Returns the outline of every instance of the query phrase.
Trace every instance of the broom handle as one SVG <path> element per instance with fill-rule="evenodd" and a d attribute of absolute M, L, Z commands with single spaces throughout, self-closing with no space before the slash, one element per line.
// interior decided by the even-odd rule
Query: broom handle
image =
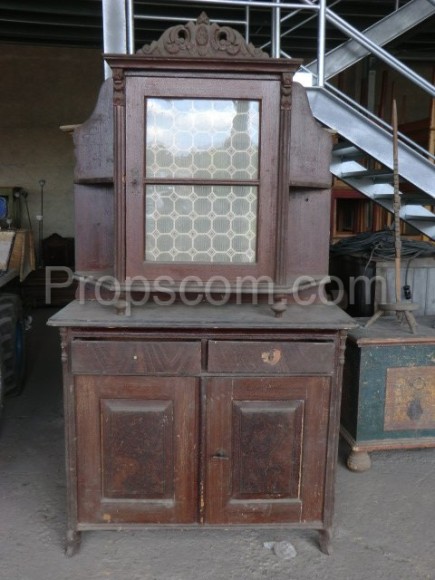
<path fill-rule="evenodd" d="M 401 268 L 401 248 L 400 225 L 400 199 L 399 184 L 398 161 L 398 131 L 397 108 L 396 101 L 394 98 L 392 108 L 393 141 L 393 174 L 394 196 L 393 206 L 394 212 L 394 228 L 395 250 L 395 287 L 396 301 L 398 304 L 401 300 L 401 278 L 400 274 Z"/>

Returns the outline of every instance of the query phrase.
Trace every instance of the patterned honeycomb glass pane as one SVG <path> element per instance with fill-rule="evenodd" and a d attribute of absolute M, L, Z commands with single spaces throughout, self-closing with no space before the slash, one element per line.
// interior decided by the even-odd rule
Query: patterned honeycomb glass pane
<path fill-rule="evenodd" d="M 253 263 L 256 259 L 257 194 L 257 186 L 224 186 L 164 185 L 148 185 L 146 189 L 146 248 L 145 257 L 147 261 L 160 262 Z"/>
<path fill-rule="evenodd" d="M 147 98 L 146 125 L 146 178 L 187 178 L 252 180 L 258 178 L 259 101 L 242 100 L 174 99 Z"/>

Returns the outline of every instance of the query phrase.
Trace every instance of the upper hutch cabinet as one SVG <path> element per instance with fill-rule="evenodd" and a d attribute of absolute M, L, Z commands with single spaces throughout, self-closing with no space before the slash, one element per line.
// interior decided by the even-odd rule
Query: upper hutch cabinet
<path fill-rule="evenodd" d="M 145 525 L 296 525 L 319 529 L 322 549 L 328 552 L 332 523 L 334 478 L 338 436 L 340 391 L 346 332 L 354 323 L 337 306 L 327 303 L 322 288 L 328 277 L 330 136 L 314 122 L 303 88 L 292 80 L 298 61 L 272 59 L 245 42 L 235 30 L 210 23 L 204 14 L 195 22 L 170 28 L 159 40 L 132 56 L 106 56 L 114 75 L 103 86 L 92 117 L 75 131 L 76 264 L 82 281 L 77 299 L 49 321 L 61 329 L 65 403 L 68 497 L 68 554 L 76 551 L 81 531 Z"/>
<path fill-rule="evenodd" d="M 331 146 L 330 136 L 313 121 L 304 90 L 291 79 L 300 61 L 271 59 L 263 52 L 247 44 L 235 30 L 209 23 L 204 13 L 197 22 L 171 28 L 156 42 L 132 56 L 106 56 L 113 71 L 113 105 L 110 86 L 103 88 L 99 104 L 92 118 L 76 131 L 75 139 L 78 161 L 76 171 L 76 207 L 79 232 L 86 237 L 90 250 L 79 243 L 77 259 L 78 270 L 85 274 L 107 269 L 119 283 L 142 291 L 144 278 L 151 288 L 198 289 L 209 283 L 215 289 L 239 289 L 245 276 L 256 277 L 258 288 L 287 293 L 300 275 L 310 275 L 310 280 L 298 279 L 298 288 L 314 285 L 327 275 L 329 222 L 324 217 L 329 211 L 329 188 L 331 179 L 328 169 Z M 110 140 L 114 123 L 114 166 L 108 145 L 100 143 L 101 131 Z M 108 194 L 108 185 L 114 178 L 114 201 Z M 95 201 L 104 213 L 89 209 Z M 102 248 L 110 238 L 114 249 Z"/>

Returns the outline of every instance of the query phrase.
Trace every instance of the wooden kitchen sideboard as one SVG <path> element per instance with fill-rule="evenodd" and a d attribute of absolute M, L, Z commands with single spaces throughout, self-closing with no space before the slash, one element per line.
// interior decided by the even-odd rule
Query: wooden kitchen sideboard
<path fill-rule="evenodd" d="M 277 319 L 267 305 L 186 306 L 181 304 L 165 307 L 150 304 L 132 311 L 130 316 L 118 316 L 113 309 L 89 302 L 82 306 L 74 302 L 50 319 L 50 324 L 61 328 L 64 375 L 69 513 L 67 552 L 73 554 L 78 546 L 81 531 L 172 524 L 185 526 L 238 525 L 248 524 L 298 526 L 319 529 L 321 549 L 328 553 L 331 533 L 342 370 L 346 330 L 351 320 L 332 305 L 290 305 L 283 317 Z"/>
<path fill-rule="evenodd" d="M 304 88 L 292 79 L 301 61 L 273 58 L 246 42 L 237 30 L 217 25 L 202 12 L 196 21 L 170 27 L 158 40 L 130 55 L 105 55 L 113 76 L 103 84 L 93 115 L 75 131 L 76 276 L 80 279 L 77 299 L 50 320 L 61 329 L 63 345 L 69 516 L 67 552 L 74 553 L 82 530 L 161 525 L 194 526 L 295 525 L 319 530 L 322 550 L 329 551 L 345 334 L 354 321 L 335 305 L 327 304 L 324 289 L 328 279 L 331 135 L 314 121 Z"/>

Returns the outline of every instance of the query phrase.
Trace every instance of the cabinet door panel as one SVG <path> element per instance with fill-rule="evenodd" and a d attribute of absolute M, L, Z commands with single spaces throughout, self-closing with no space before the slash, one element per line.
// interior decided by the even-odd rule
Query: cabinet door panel
<path fill-rule="evenodd" d="M 173 422 L 174 412 L 172 401 L 144 401 L 140 399 L 123 400 L 115 399 L 102 399 L 101 404 L 101 442 L 102 496 L 110 498 L 125 498 L 132 497 L 143 500 L 155 498 L 172 500 L 173 492 L 173 480 L 174 460 L 171 426 Z"/>
<path fill-rule="evenodd" d="M 198 387 L 196 379 L 121 377 L 104 377 L 80 376 L 76 378 L 78 481 L 78 522 L 101 523 L 190 523 L 197 519 L 197 423 L 197 401 Z"/>
<path fill-rule="evenodd" d="M 214 378 L 207 381 L 206 438 L 205 522 L 210 523 L 278 523 L 323 520 L 324 480 L 326 460 L 326 446 L 329 411 L 330 378 L 326 377 L 296 377 L 274 378 L 244 378 L 236 379 Z"/>
<path fill-rule="evenodd" d="M 298 499 L 298 482 L 301 459 L 301 438 L 304 401 L 234 401 L 233 406 L 233 429 L 237 435 L 233 440 L 233 485 L 232 494 L 234 498 L 251 499 L 278 498 L 282 497 Z"/>

